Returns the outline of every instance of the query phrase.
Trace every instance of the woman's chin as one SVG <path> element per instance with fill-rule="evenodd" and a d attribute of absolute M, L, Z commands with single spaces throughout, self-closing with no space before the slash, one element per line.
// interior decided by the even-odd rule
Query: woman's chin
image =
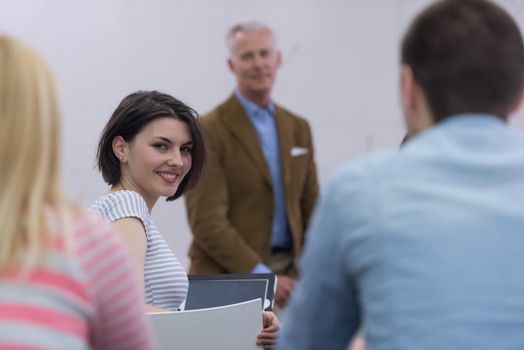
<path fill-rule="evenodd" d="M 167 198 L 168 197 L 174 196 L 176 192 L 178 187 L 177 188 L 164 191 L 162 191 L 164 192 L 160 195 Z"/>

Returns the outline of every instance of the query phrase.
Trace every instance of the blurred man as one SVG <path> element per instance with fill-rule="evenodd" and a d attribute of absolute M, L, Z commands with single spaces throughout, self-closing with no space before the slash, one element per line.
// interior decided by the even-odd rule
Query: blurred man
<path fill-rule="evenodd" d="M 481 0 L 445 0 L 433 4 L 415 19 L 404 38 L 401 53 L 401 96 L 403 111 L 411 139 L 399 150 L 361 160 L 342 168 L 331 181 L 314 217 L 300 268 L 301 277 L 283 320 L 279 349 L 345 349 L 359 325 L 363 325 L 368 348 L 373 350 L 494 349 L 524 349 L 524 253 L 524 137 L 507 126 L 508 115 L 516 110 L 522 99 L 524 71 L 524 47 L 519 29 L 509 14 L 492 2 Z"/>
<path fill-rule="evenodd" d="M 229 54 L 228 64 L 237 81 L 237 89 L 226 101 L 202 118 L 202 125 L 206 133 L 209 153 L 208 162 L 202 181 L 186 196 L 188 216 L 194 237 L 189 254 L 191 261 L 190 272 L 195 274 L 216 273 L 263 273 L 272 271 L 278 275 L 276 302 L 281 308 L 285 305 L 294 286 L 296 271 L 294 260 L 300 254 L 304 241 L 304 233 L 318 194 L 318 187 L 311 132 L 307 122 L 274 102 L 271 93 L 281 61 L 281 53 L 278 49 L 271 29 L 260 22 L 248 21 L 233 26 L 226 35 Z"/>

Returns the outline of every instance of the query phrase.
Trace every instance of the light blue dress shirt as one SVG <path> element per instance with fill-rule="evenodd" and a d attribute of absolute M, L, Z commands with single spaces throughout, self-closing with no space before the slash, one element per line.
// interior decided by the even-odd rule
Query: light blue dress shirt
<path fill-rule="evenodd" d="M 485 115 L 460 115 L 446 120 L 411 140 L 400 150 L 367 158 L 342 167 L 331 180 L 314 216 L 301 263 L 301 278 L 283 318 L 279 349 L 344 349 L 359 326 L 364 326 L 367 350 L 466 350 L 473 349 L 524 350 L 524 136 L 494 117 Z"/>
<path fill-rule="evenodd" d="M 261 147 L 269 168 L 272 180 L 274 199 L 274 210 L 272 226 L 271 244 L 273 247 L 290 248 L 292 241 L 288 226 L 285 199 L 280 166 L 280 157 L 278 137 L 275 116 L 275 105 L 270 101 L 266 109 L 252 102 L 236 91 L 235 95 L 244 108 L 256 131 Z"/>

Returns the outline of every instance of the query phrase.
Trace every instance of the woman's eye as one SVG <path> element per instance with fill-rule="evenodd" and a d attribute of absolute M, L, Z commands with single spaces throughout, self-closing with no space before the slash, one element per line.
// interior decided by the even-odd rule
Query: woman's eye
<path fill-rule="evenodd" d="M 192 152 L 192 148 L 190 147 L 182 147 L 181 150 L 182 153 L 187 154 L 191 154 Z"/>
<path fill-rule="evenodd" d="M 166 151 L 168 148 L 166 144 L 154 144 L 153 146 L 157 149 L 161 151 Z"/>

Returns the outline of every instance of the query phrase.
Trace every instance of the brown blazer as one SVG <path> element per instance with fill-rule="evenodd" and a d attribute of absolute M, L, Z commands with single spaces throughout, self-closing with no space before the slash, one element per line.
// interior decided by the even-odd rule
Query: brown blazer
<path fill-rule="evenodd" d="M 272 181 L 269 169 L 252 123 L 237 99 L 234 95 L 200 120 L 205 133 L 208 150 L 207 162 L 203 177 L 197 186 L 186 194 L 186 206 L 193 237 L 189 253 L 191 261 L 190 272 L 195 274 L 216 273 L 249 273 L 257 263 L 264 262 L 270 253 L 273 207 Z M 295 249 L 295 257 L 299 254 L 304 243 L 304 233 L 318 195 L 318 187 L 316 167 L 313 156 L 313 144 L 308 122 L 277 105 L 275 113 L 278 133 L 282 175 L 289 224 Z"/>

